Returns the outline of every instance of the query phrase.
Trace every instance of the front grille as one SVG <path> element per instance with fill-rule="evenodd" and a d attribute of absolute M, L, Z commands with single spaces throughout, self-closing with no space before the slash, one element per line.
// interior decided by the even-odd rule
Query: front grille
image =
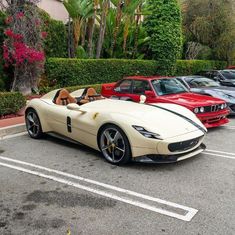
<path fill-rule="evenodd" d="M 202 137 L 198 137 L 190 140 L 179 142 L 169 144 L 168 147 L 169 151 L 174 152 L 184 151 L 192 148 L 196 146 L 199 142 L 201 138 Z"/>
<path fill-rule="evenodd" d="M 203 112 L 216 112 L 220 110 L 221 110 L 221 104 L 217 105 L 213 105 L 204 107 L 204 109 L 205 111 Z"/>

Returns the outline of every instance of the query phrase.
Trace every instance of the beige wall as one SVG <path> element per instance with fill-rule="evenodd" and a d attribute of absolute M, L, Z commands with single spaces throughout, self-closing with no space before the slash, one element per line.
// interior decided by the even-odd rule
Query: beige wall
<path fill-rule="evenodd" d="M 68 14 L 62 2 L 58 0 L 41 0 L 38 4 L 38 6 L 50 14 L 50 15 L 53 19 L 60 20 L 64 22 L 66 22 L 68 19 Z"/>

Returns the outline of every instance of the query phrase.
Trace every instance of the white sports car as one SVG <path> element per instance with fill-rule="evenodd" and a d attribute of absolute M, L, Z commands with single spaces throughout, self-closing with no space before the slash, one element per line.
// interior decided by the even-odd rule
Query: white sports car
<path fill-rule="evenodd" d="M 113 164 L 124 164 L 131 160 L 143 162 L 158 162 L 163 163 L 179 161 L 197 155 L 205 149 L 205 145 L 202 142 L 207 130 L 195 115 L 190 111 L 184 107 L 172 104 L 148 104 L 129 102 L 121 100 L 105 99 L 99 95 L 92 88 L 74 91 L 70 94 L 64 89 L 51 91 L 40 98 L 31 100 L 28 104 L 25 113 L 27 131 L 32 138 L 40 138 L 45 133 L 55 133 L 59 135 L 88 146 L 94 149 L 99 150 L 107 161 Z"/>

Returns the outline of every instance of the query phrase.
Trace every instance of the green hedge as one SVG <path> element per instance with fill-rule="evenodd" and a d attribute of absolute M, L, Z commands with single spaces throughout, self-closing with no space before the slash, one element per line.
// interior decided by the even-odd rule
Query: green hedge
<path fill-rule="evenodd" d="M 226 62 L 222 61 L 217 61 L 199 60 L 178 60 L 176 64 L 176 68 L 175 75 L 187 75 L 196 74 L 196 73 L 204 70 L 215 69 L 222 69 L 226 67 Z"/>
<path fill-rule="evenodd" d="M 15 113 L 25 106 L 26 104 L 26 100 L 24 96 L 21 93 L 17 92 L 0 92 L 0 116 L 10 114 Z"/>
<path fill-rule="evenodd" d="M 157 70 L 157 62 L 148 60 L 132 60 L 104 59 L 98 59 L 100 60 L 92 59 L 71 59 L 53 58 L 49 58 L 46 63 L 46 75 L 49 81 L 52 81 L 56 80 L 58 85 L 62 87 L 68 86 L 81 85 L 93 84 L 98 83 L 104 83 L 116 81 L 120 79 L 126 75 L 149 75 L 156 74 Z"/>
<path fill-rule="evenodd" d="M 136 60 L 114 59 L 101 59 L 97 60 L 93 59 L 75 59 L 53 58 L 49 58 L 46 63 L 46 76 L 50 83 L 56 84 L 58 87 L 62 87 L 78 85 L 97 84 L 112 82 L 119 80 L 125 76 L 132 75 L 165 75 L 159 73 L 157 61 L 151 60 Z M 202 70 L 211 69 L 221 69 L 226 67 L 226 63 L 217 61 L 204 61 L 194 60 L 196 61 L 179 60 L 176 64 L 176 71 L 175 75 L 187 75 L 194 74 Z"/>
<path fill-rule="evenodd" d="M 95 90 L 98 92 L 96 93 L 100 93 L 101 91 L 101 84 L 92 84 L 90 85 L 81 85 L 77 86 L 65 87 L 65 89 L 66 89 L 70 92 L 72 92 L 76 90 L 81 89 L 88 87 L 92 87 L 96 89 Z M 61 88 L 62 87 L 56 86 L 52 87 L 46 87 L 40 88 L 39 92 L 41 93 L 39 94 L 45 94 L 53 90 Z"/>

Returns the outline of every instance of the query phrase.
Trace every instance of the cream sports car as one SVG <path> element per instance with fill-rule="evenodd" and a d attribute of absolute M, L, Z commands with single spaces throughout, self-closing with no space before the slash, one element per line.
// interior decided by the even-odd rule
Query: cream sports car
<path fill-rule="evenodd" d="M 143 162 L 158 162 L 163 163 L 179 161 L 197 155 L 206 148 L 202 141 L 207 130 L 195 115 L 190 111 L 184 107 L 173 104 L 145 104 L 143 100 L 139 103 L 129 102 L 121 100 L 106 99 L 97 94 L 92 88 L 74 91 L 70 94 L 64 89 L 51 91 L 40 98 L 31 100 L 27 106 L 25 115 L 27 131 L 32 138 L 40 138 L 45 133 L 55 133 L 59 135 L 88 146 L 94 149 L 99 150 L 107 161 L 113 164 L 124 164 L 131 160 Z"/>

